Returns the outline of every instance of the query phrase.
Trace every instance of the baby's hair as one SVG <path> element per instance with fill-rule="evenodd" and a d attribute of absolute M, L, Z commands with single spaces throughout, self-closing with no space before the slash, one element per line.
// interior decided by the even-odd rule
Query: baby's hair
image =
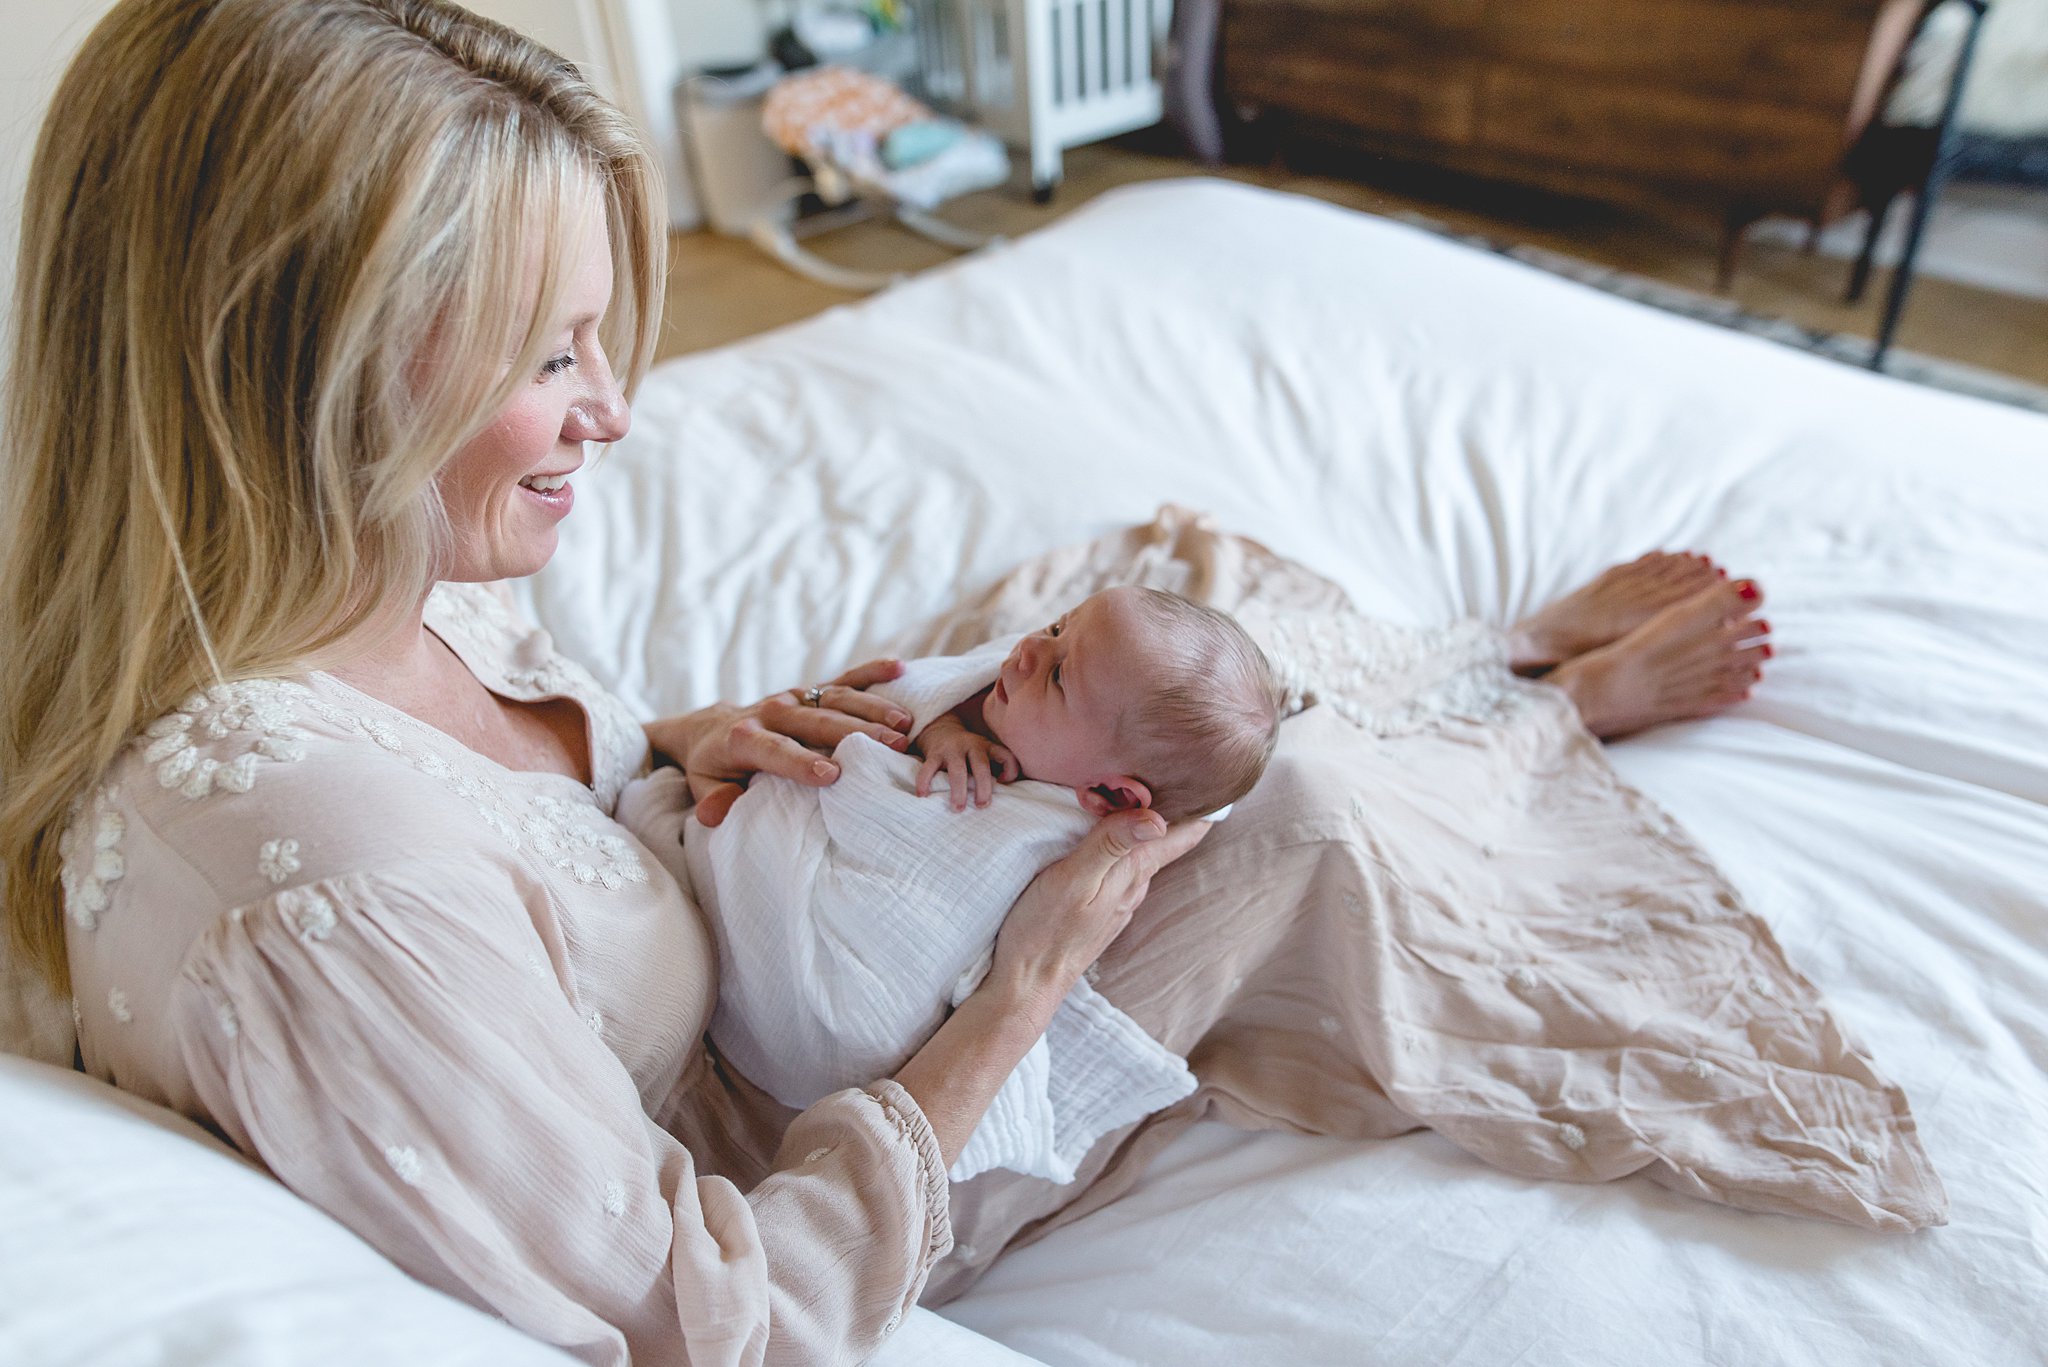
<path fill-rule="evenodd" d="M 1170 822 L 1203 816 L 1243 798 L 1263 775 L 1277 740 L 1281 695 L 1266 655 L 1232 616 L 1169 592 L 1147 588 L 1137 591 L 1136 606 L 1159 628 L 1171 651 L 1143 697 L 1127 710 L 1119 738 L 1139 778 L 1152 789 L 1153 809 Z"/>

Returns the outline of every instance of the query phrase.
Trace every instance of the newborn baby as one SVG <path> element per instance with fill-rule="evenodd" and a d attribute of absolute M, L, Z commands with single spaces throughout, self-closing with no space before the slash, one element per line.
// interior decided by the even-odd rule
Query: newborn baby
<path fill-rule="evenodd" d="M 855 733 L 835 749 L 841 777 L 825 789 L 759 777 L 715 829 L 688 822 L 688 791 L 679 771 L 664 768 L 622 793 L 618 815 L 686 883 L 711 921 L 720 949 L 720 986 L 711 1039 L 745 1076 L 791 1107 L 895 1071 L 978 980 L 1006 912 L 1042 867 L 1069 852 L 1102 813 L 1142 805 L 1173 820 L 1216 815 L 1258 781 L 1276 738 L 1280 702 L 1264 655 L 1229 616 L 1152 589 L 1118 588 L 1094 595 L 1038 633 L 995 641 L 966 655 L 910 661 L 899 679 L 872 689 L 909 712 L 919 760 Z M 1185 1064 L 1082 982 L 1067 997 L 1042 1040 L 1012 1075 L 952 1170 L 956 1181 L 997 1166 L 1065 1183 L 1098 1137 L 1185 1097 L 1195 1083 Z M 952 801 L 928 800 L 942 774 Z M 993 802 L 996 782 L 1015 785 Z"/>
<path fill-rule="evenodd" d="M 992 682 L 915 733 L 914 743 L 924 760 L 916 781 L 922 797 L 940 772 L 947 778 L 953 808 L 989 805 L 994 783 L 1028 778 L 1070 788 L 1091 815 L 1149 807 L 1171 822 L 1218 813 L 1250 790 L 1266 767 L 1277 735 L 1278 695 L 1264 654 L 1233 618 L 1173 594 L 1146 588 L 1116 588 L 1095 594 L 1042 630 L 1016 641 Z"/>

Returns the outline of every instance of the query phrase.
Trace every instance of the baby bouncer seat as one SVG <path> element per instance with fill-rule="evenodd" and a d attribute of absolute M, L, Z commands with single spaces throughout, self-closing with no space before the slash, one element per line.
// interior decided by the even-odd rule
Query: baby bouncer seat
<path fill-rule="evenodd" d="M 809 174 L 789 181 L 751 228 L 756 242 L 795 271 L 830 286 L 858 290 L 877 290 L 903 277 L 899 274 L 856 270 L 829 263 L 798 243 L 795 204 L 810 193 L 832 206 L 856 206 L 885 213 L 915 233 L 954 251 L 973 251 L 998 239 L 942 221 L 931 211 L 949 199 L 1005 183 L 1010 161 L 1002 143 L 990 134 L 939 115 L 889 81 L 859 69 L 826 65 L 792 73 L 769 90 L 763 109 L 764 131 L 779 147 L 805 164 Z"/>

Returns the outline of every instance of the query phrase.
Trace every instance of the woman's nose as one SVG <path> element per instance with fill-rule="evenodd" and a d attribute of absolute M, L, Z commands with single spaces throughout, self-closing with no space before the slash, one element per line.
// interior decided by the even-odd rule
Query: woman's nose
<path fill-rule="evenodd" d="M 603 367 L 600 380 L 572 402 L 564 423 L 563 437 L 566 441 L 610 443 L 622 439 L 630 429 L 630 408 L 608 367 Z"/>
<path fill-rule="evenodd" d="M 622 439 L 630 429 L 630 410 L 623 397 L 614 387 L 606 392 L 589 396 L 572 403 L 564 423 L 563 436 L 568 441 L 610 443 Z"/>

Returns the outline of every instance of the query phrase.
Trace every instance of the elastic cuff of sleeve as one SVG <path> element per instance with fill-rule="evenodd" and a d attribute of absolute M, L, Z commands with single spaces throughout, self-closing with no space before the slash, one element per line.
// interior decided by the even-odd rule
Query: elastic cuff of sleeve
<path fill-rule="evenodd" d="M 947 1170 L 935 1134 L 913 1096 L 893 1080 L 883 1079 L 864 1089 L 918 1156 L 926 1203 L 928 1232 L 923 1268 L 927 1270 L 952 1249 L 953 1240 L 950 1222 L 950 1188 Z"/>

